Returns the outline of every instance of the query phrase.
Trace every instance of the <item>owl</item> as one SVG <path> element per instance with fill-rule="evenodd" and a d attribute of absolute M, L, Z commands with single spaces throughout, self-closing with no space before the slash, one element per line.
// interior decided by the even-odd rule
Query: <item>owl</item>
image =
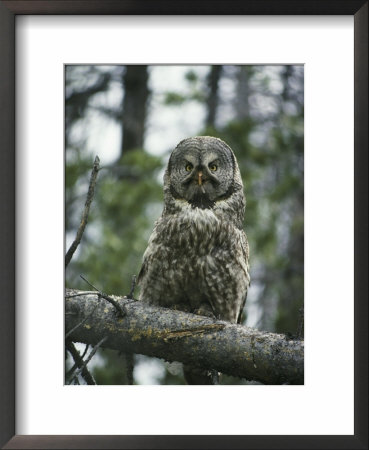
<path fill-rule="evenodd" d="M 206 136 L 199 136 L 186 139 L 180 142 L 171 154 L 164 176 L 164 208 L 161 216 L 156 223 L 143 256 L 143 263 L 137 280 L 140 287 L 139 298 L 152 304 L 208 316 L 234 323 L 239 323 L 245 302 L 250 281 L 249 270 L 249 250 L 247 238 L 243 228 L 244 213 L 246 204 L 240 172 L 234 153 L 225 142 L 217 138 Z M 197 369 L 184 367 L 186 381 L 190 384 L 213 384 L 214 378 L 212 373 Z"/>

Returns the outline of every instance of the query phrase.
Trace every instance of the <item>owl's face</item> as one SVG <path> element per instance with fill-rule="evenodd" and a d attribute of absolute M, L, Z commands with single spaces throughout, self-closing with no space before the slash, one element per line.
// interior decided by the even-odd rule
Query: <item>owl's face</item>
<path fill-rule="evenodd" d="M 217 200 L 228 198 L 233 193 L 234 185 L 235 158 L 232 151 L 224 142 L 219 139 L 211 137 L 193 137 L 180 142 L 171 155 L 168 167 L 168 171 L 170 186 L 170 192 L 175 198 L 187 200 L 193 207 L 206 208 L 212 208 Z"/>

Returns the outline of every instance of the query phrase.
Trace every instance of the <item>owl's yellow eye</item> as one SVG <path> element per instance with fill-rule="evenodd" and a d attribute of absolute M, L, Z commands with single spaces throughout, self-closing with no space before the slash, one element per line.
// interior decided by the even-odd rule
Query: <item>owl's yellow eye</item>
<path fill-rule="evenodd" d="M 209 167 L 212 172 L 215 172 L 217 169 L 218 168 L 216 164 L 210 164 Z"/>
<path fill-rule="evenodd" d="M 185 166 L 185 170 L 188 172 L 190 172 L 192 170 L 193 166 L 193 165 L 189 163 Z"/>

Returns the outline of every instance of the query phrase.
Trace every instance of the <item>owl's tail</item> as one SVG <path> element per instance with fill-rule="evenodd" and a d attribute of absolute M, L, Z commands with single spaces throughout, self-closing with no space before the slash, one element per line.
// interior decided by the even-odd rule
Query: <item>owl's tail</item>
<path fill-rule="evenodd" d="M 208 370 L 200 369 L 189 366 L 183 365 L 184 376 L 187 384 L 192 385 L 212 385 L 219 384 L 219 373 L 215 370 Z"/>

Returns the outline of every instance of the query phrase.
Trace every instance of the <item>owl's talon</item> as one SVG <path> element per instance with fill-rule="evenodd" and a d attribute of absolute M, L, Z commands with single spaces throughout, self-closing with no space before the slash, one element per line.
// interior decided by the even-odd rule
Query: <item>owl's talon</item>
<path fill-rule="evenodd" d="M 180 311 L 185 312 L 191 312 L 190 306 L 188 304 L 184 303 L 178 303 L 171 306 L 171 309 Z"/>
<path fill-rule="evenodd" d="M 200 304 L 202 305 L 194 310 L 193 309 L 193 313 L 199 315 L 208 317 L 216 320 L 216 317 L 213 311 L 212 310 L 210 305 L 206 304 Z"/>

